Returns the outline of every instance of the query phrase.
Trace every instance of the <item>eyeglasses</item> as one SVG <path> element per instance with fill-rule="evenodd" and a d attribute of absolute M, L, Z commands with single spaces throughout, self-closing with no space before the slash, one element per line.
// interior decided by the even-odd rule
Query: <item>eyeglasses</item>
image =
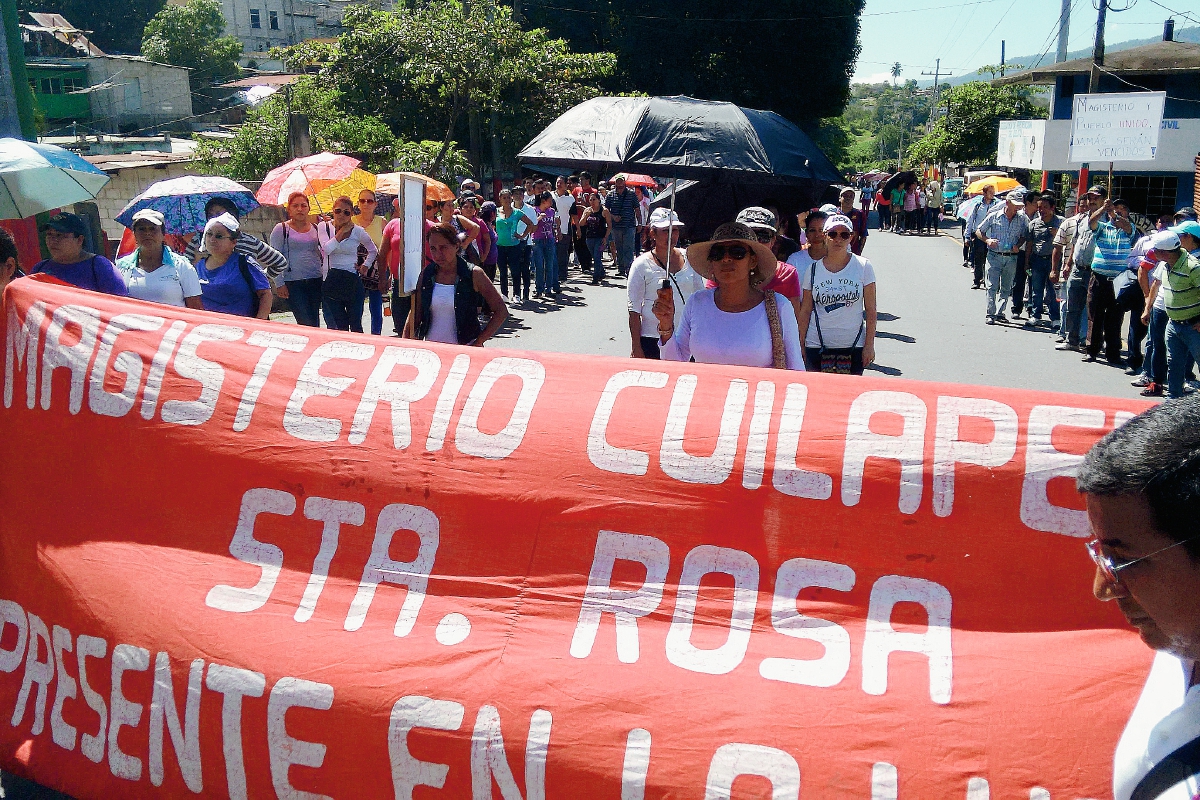
<path fill-rule="evenodd" d="M 853 234 L 849 231 L 843 230 L 836 230 L 825 233 L 827 238 L 836 239 L 847 240 L 851 239 Z"/>
<path fill-rule="evenodd" d="M 708 260 L 714 262 L 723 260 L 726 256 L 734 260 L 741 260 L 747 257 L 750 251 L 746 246 L 739 244 L 733 244 L 727 245 L 720 243 L 711 246 L 708 253 Z"/>
<path fill-rule="evenodd" d="M 353 213 L 351 209 L 337 208 L 332 209 L 332 214 L 351 215 Z"/>
<path fill-rule="evenodd" d="M 205 238 L 211 240 L 218 241 L 231 240 L 234 238 L 229 235 L 209 232 L 205 234 Z"/>
<path fill-rule="evenodd" d="M 766 244 L 770 243 L 776 234 L 772 231 L 764 229 L 755 228 L 753 230 L 756 238 L 759 243 Z"/>
<path fill-rule="evenodd" d="M 1145 556 L 1129 560 L 1117 559 L 1102 552 L 1100 539 L 1092 539 L 1085 543 L 1090 556 L 1106 581 L 1111 584 L 1121 584 L 1118 572 L 1174 548 L 1200 538 L 1199 534 L 1155 551 Z"/>

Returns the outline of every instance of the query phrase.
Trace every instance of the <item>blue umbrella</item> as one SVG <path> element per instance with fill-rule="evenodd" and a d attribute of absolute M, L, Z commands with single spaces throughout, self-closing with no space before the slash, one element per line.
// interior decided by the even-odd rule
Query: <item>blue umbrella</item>
<path fill-rule="evenodd" d="M 116 222 L 131 228 L 134 214 L 143 209 L 152 209 L 163 214 L 166 233 L 184 235 L 202 230 L 206 221 L 204 211 L 205 205 L 214 198 L 220 197 L 231 201 L 243 215 L 258 207 L 259 203 L 248 189 L 240 184 L 224 177 L 187 176 L 157 182 L 133 199 L 116 217 Z"/>
<path fill-rule="evenodd" d="M 53 145 L 40 144 L 12 138 L 0 138 L 0 219 L 21 219 L 64 206 L 92 199 L 109 181 L 108 175 L 75 153 Z"/>

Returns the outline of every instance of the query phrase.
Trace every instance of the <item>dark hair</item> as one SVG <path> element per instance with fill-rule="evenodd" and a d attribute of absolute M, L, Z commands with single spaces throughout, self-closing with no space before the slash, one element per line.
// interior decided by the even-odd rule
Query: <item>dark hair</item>
<path fill-rule="evenodd" d="M 236 219 L 240 220 L 240 213 L 235 203 L 227 198 L 221 197 L 212 197 L 205 205 L 204 211 L 207 217 L 214 205 L 223 208 Z"/>
<path fill-rule="evenodd" d="M 536 196 L 536 201 L 539 205 L 543 202 L 552 201 L 552 194 L 548 191 L 544 191 Z"/>
<path fill-rule="evenodd" d="M 1039 200 L 1041 196 L 1040 192 L 1031 190 L 1026 192 L 1024 200 L 1026 204 Z"/>
<path fill-rule="evenodd" d="M 1143 494 L 1151 509 L 1155 528 L 1173 541 L 1181 542 L 1196 534 L 1196 521 L 1200 516 L 1200 398 L 1191 397 L 1167 401 L 1144 412 L 1108 434 L 1090 449 L 1079 469 L 1076 481 L 1078 492 L 1100 496 Z M 1194 559 L 1200 561 L 1200 539 L 1183 545 Z"/>
<path fill-rule="evenodd" d="M 0 264 L 11 258 L 17 261 L 19 266 L 19 254 L 15 240 L 10 231 L 0 226 Z"/>
<path fill-rule="evenodd" d="M 823 221 L 828 218 L 828 214 L 818 209 L 811 211 L 805 221 L 805 228 L 807 229 L 809 222 L 814 220 L 819 221 Z"/>
<path fill-rule="evenodd" d="M 1116 198 L 1111 201 L 1112 206 L 1124 206 L 1127 210 L 1131 209 L 1129 202 L 1122 198 Z"/>
<path fill-rule="evenodd" d="M 498 213 L 496 203 L 489 201 L 485 201 L 479 209 L 479 214 L 481 219 L 488 223 L 494 223 Z"/>
<path fill-rule="evenodd" d="M 1058 199 L 1055 193 L 1047 191 L 1048 192 L 1041 193 L 1038 199 L 1047 201 L 1051 206 L 1057 206 L 1057 201 Z"/>
<path fill-rule="evenodd" d="M 580 172 L 579 175 L 580 180 L 587 179 L 590 184 L 591 176 L 590 172 L 585 170 Z"/>
<path fill-rule="evenodd" d="M 449 243 L 457 246 L 459 242 L 457 230 L 448 223 L 441 223 L 430 228 L 426 238 L 431 238 L 435 235 L 440 235 Z"/>

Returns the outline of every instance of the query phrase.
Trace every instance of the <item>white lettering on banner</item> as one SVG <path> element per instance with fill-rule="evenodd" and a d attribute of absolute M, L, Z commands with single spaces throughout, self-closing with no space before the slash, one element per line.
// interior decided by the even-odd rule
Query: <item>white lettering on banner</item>
<path fill-rule="evenodd" d="M 757 489 L 762 485 L 776 385 L 768 381 L 760 381 L 756 387 L 753 411 L 748 436 L 743 469 L 743 487 L 752 490 Z"/>
<path fill-rule="evenodd" d="M 814 641 L 824 646 L 825 653 L 819 660 L 804 660 L 784 658 L 764 658 L 759 667 L 760 675 L 767 679 L 820 687 L 834 687 L 843 680 L 849 669 L 851 657 L 850 635 L 845 628 L 827 620 L 806 616 L 798 612 L 797 598 L 800 592 L 808 587 L 819 587 L 841 592 L 851 592 L 856 582 L 855 572 L 847 565 L 795 557 L 783 563 L 777 572 L 771 617 L 774 630 L 786 636 Z"/>
<path fill-rule="evenodd" d="M 295 739 L 286 732 L 286 712 L 293 707 L 328 711 L 332 707 L 334 692 L 333 686 L 293 677 L 283 677 L 274 686 L 269 696 L 267 715 L 267 735 L 272 783 L 279 800 L 333 800 L 326 795 L 299 790 L 291 785 L 288 774 L 291 765 L 297 765 L 312 768 L 320 768 L 325 759 L 326 745 Z"/>
<path fill-rule="evenodd" d="M 49 630 L 44 622 L 36 615 L 28 613 L 28 643 L 26 653 L 24 675 L 11 720 L 11 727 L 17 727 L 23 720 L 33 685 L 37 684 L 33 713 L 31 732 L 35 736 L 41 733 L 43 729 L 49 682 L 53 680 L 55 667 Z M 44 656 L 44 661 L 39 656 L 39 649 Z"/>
<path fill-rule="evenodd" d="M 47 330 L 42 359 L 41 390 L 40 404 L 43 411 L 51 408 L 51 391 L 54 371 L 58 368 L 66 368 L 71 374 L 69 398 L 70 414 L 77 414 L 81 408 L 88 367 L 96 345 L 100 320 L 100 312 L 90 307 L 75 305 L 62 305 L 54 310 Z M 78 339 L 72 344 L 64 344 L 63 335 L 69 327 L 79 328 Z"/>
<path fill-rule="evenodd" d="M 612 375 L 607 382 L 596 407 L 589 431 L 587 446 L 587 453 L 592 464 L 600 469 L 618 474 L 643 475 L 647 474 L 650 457 L 648 453 L 640 450 L 613 446 L 607 442 L 607 429 L 620 392 L 625 389 L 637 387 L 659 389 L 666 387 L 669 377 L 668 373 L 640 370 L 625 370 Z"/>
<path fill-rule="evenodd" d="M 1058 451 L 1051 442 L 1055 427 L 1064 426 L 1105 430 L 1105 414 L 1102 410 L 1055 406 L 1035 406 L 1029 413 L 1025 471 L 1021 494 L 1020 513 L 1021 521 L 1031 529 L 1087 539 L 1091 534 L 1085 511 L 1058 507 L 1050 502 L 1047 492 L 1048 482 L 1057 477 L 1074 477 L 1078 466 L 1084 460 L 1082 455 Z"/>
<path fill-rule="evenodd" d="M 799 441 L 809 389 L 803 384 L 789 384 L 787 388 L 777 436 L 776 455 L 772 479 L 775 490 L 787 495 L 811 499 L 826 500 L 832 496 L 833 478 L 824 473 L 802 469 L 797 466 L 796 459 L 799 448 Z"/>
<path fill-rule="evenodd" d="M 1008 405 L 990 399 L 938 396 L 933 470 L 933 509 L 936 516 L 947 517 L 953 510 L 956 463 L 969 464 L 989 468 L 1001 468 L 1015 457 L 1018 434 L 1018 418 L 1016 412 Z M 991 421 L 994 427 L 992 439 L 987 442 L 966 441 L 959 438 L 961 417 L 981 418 Z"/>
<path fill-rule="evenodd" d="M 157 408 L 157 403 L 167 366 L 174 352 L 175 346 L 186 327 L 186 321 L 177 321 L 172 323 L 160 343 L 151 362 L 150 369 L 142 396 L 142 401 L 140 412 L 142 418 L 148 421 L 154 418 Z"/>
<path fill-rule="evenodd" d="M 650 758 L 652 739 L 650 732 L 641 728 L 635 728 L 628 733 L 622 772 L 622 791 L 621 800 L 644 800 Z"/>
<path fill-rule="evenodd" d="M 502 357 L 494 359 L 484 366 L 469 394 L 459 419 L 455 439 L 456 449 L 465 454 L 490 459 L 500 459 L 508 457 L 519 447 L 527 431 L 533 408 L 545 380 L 545 368 L 539 361 L 520 358 Z M 490 391 L 497 381 L 504 376 L 515 376 L 521 380 L 522 387 L 509 420 L 501 430 L 494 434 L 485 434 L 478 427 L 479 416 Z"/>
<path fill-rule="evenodd" d="M 400 698 L 392 708 L 389 721 L 388 746 L 394 792 L 397 800 L 413 800 L 413 791 L 418 786 L 428 786 L 435 789 L 443 788 L 450 766 L 440 763 L 421 761 L 412 756 L 408 748 L 408 734 L 415 728 L 442 731 L 456 731 L 461 727 L 465 714 L 465 707 L 459 703 L 415 695 Z"/>
<path fill-rule="evenodd" d="M 471 748 L 472 800 L 491 800 L 493 779 L 499 789 L 503 800 L 523 800 L 509 764 L 502 734 L 499 714 L 496 708 L 485 704 L 479 710 L 472 736 Z M 545 773 L 548 745 L 552 722 L 551 713 L 538 708 L 531 717 L 526 747 L 525 768 L 526 800 L 545 800 Z"/>
<path fill-rule="evenodd" d="M 685 558 L 682 573 L 679 579 L 676 603 L 671 625 L 666 636 L 666 656 L 671 663 L 694 672 L 718 675 L 729 673 L 739 665 L 745 656 L 752 630 L 759 585 L 759 567 L 757 561 L 745 551 L 702 544 L 691 550 Z M 705 575 L 714 573 L 726 574 L 734 579 L 733 601 L 727 641 L 716 649 L 704 650 L 690 643 L 700 585 Z"/>
<path fill-rule="evenodd" d="M 265 678 L 263 674 L 233 667 L 211 663 L 206 674 L 206 687 L 223 695 L 222 712 L 222 732 L 223 752 L 226 770 L 227 790 L 230 800 L 248 800 L 241 723 L 243 697 L 261 697 L 265 690 Z"/>
<path fill-rule="evenodd" d="M 30 306 L 23 320 L 17 316 L 17 303 L 9 303 L 6 323 L 4 406 L 8 409 L 12 404 L 16 369 L 24 369 L 26 376 L 26 402 L 29 410 L 35 407 L 37 383 L 39 339 L 46 312 L 46 304 L 42 301 L 37 301 Z"/>
<path fill-rule="evenodd" d="M 339 419 L 307 415 L 303 410 L 304 403 L 312 397 L 337 397 L 355 382 L 355 378 L 326 376 L 320 373 L 320 367 L 330 360 L 347 360 L 364 361 L 370 359 L 375 353 L 374 346 L 352 341 L 328 341 L 316 347 L 302 368 L 285 410 L 283 424 L 286 431 L 300 440 L 316 442 L 334 442 L 340 437 L 343 422 Z"/>
<path fill-rule="evenodd" d="M 265 605 L 270 596 L 283 564 L 283 552 L 278 546 L 256 540 L 253 531 L 257 516 L 263 512 L 290 517 L 296 510 L 296 498 L 289 493 L 278 490 L 262 488 L 249 490 L 243 494 L 237 526 L 229 547 L 230 554 L 236 559 L 260 568 L 260 578 L 253 587 L 243 588 L 220 584 L 211 589 L 206 596 L 205 605 L 221 610 L 237 613 L 254 611 Z"/>
<path fill-rule="evenodd" d="M 430 510 L 421 507 L 403 504 L 391 504 L 380 511 L 371 555 L 364 569 L 361 581 L 344 623 L 344 630 L 353 631 L 362 627 L 379 583 L 385 583 L 406 587 L 406 594 L 394 628 L 394 635 L 404 637 L 412 630 L 425 597 L 425 593 L 440 541 L 440 522 Z M 411 562 L 399 562 L 392 559 L 389 554 L 395 534 L 402 530 L 415 532 L 420 541 L 417 554 Z"/>
<path fill-rule="evenodd" d="M 88 759 L 97 764 L 104 758 L 108 716 L 107 706 L 103 697 L 90 686 L 87 676 L 86 658 L 106 658 L 108 651 L 107 641 L 102 638 L 81 634 L 76 639 L 75 650 L 79 683 L 83 697 L 87 705 L 98 715 L 99 723 L 96 734 L 83 733 L 80 738 L 80 751 Z"/>
<path fill-rule="evenodd" d="M 729 386 L 713 453 L 708 456 L 692 456 L 684 450 L 687 422 L 698 378 L 691 374 L 679 376 L 673 394 L 663 436 L 660 454 L 661 467 L 664 473 L 683 482 L 701 484 L 721 484 L 731 475 L 737 452 L 742 419 L 749 392 L 748 382 L 741 379 L 732 379 Z M 703 437 L 692 437 L 694 441 Z"/>
<path fill-rule="evenodd" d="M 442 449 L 457 400 L 470 366 L 470 356 L 461 353 L 454 359 L 441 389 L 427 438 L 426 450 L 433 453 Z"/>
<path fill-rule="evenodd" d="M 24 658 L 28 632 L 27 618 L 24 609 L 17 603 L 7 600 L 0 600 L 0 643 L 5 639 L 5 628 L 10 625 L 16 628 L 17 632 L 16 642 L 11 650 L 0 649 L 0 672 L 10 673 L 16 670 L 21 664 Z"/>
<path fill-rule="evenodd" d="M 886 762 L 877 762 L 872 766 L 871 787 L 871 800 L 898 800 L 898 772 L 895 766 Z"/>
<path fill-rule="evenodd" d="M 361 503 L 333 500 L 316 496 L 305 499 L 304 512 L 306 518 L 324 522 L 321 543 L 303 596 L 294 616 L 295 622 L 307 622 L 312 616 L 326 580 L 331 562 L 337 548 L 341 524 L 360 526 L 365 522 L 365 508 Z"/>
<path fill-rule="evenodd" d="M 951 595 L 945 587 L 928 580 L 887 574 L 878 579 L 872 587 L 863 647 L 863 691 L 872 695 L 883 695 L 887 689 L 889 656 L 893 652 L 911 652 L 925 655 L 929 662 L 929 690 L 931 701 L 944 705 L 950 702 L 952 691 Z M 890 621 L 895 605 L 904 602 L 918 603 L 925 609 L 928 619 L 926 632 L 922 634 L 895 630 Z"/>
<path fill-rule="evenodd" d="M 264 331 L 255 331 L 247 338 L 247 344 L 264 349 L 243 391 L 236 413 L 232 429 L 237 432 L 244 431 L 249 425 L 260 393 L 278 356 L 285 352 L 302 352 L 310 340 L 304 336 Z"/>
<path fill-rule="evenodd" d="M 154 682 L 149 723 L 149 772 L 151 785 L 162 786 L 164 779 L 163 751 L 164 747 L 164 726 L 169 734 L 182 777 L 189 790 L 199 795 L 203 790 L 200 750 L 199 716 L 204 659 L 194 659 L 190 666 L 186 692 L 184 717 L 182 726 L 176 703 L 170 658 L 166 652 L 158 652 L 156 656 Z"/>
<path fill-rule="evenodd" d="M 216 324 L 202 324 L 197 326 L 182 340 L 173 362 L 175 371 L 178 376 L 198 382 L 201 388 L 198 398 L 192 401 L 170 400 L 163 403 L 160 415 L 164 422 L 190 426 L 200 425 L 212 418 L 225 378 L 225 370 L 221 365 L 198 355 L 198 348 L 205 342 L 237 342 L 246 334 L 242 328 Z"/>
<path fill-rule="evenodd" d="M 990 788 L 987 780 L 979 777 L 972 777 L 968 781 L 966 796 L 966 800 L 990 800 Z"/>
<path fill-rule="evenodd" d="M 142 760 L 121 750 L 119 744 L 119 734 L 122 727 L 136 728 L 140 723 L 143 711 L 143 705 L 130 700 L 125 696 L 122 682 L 126 672 L 141 672 L 149 670 L 149 650 L 129 644 L 118 644 L 113 647 L 111 666 L 111 689 L 109 705 L 108 756 L 110 772 L 116 777 L 131 781 L 139 781 L 142 774 Z"/>
<path fill-rule="evenodd" d="M 58 625 L 52 627 L 52 645 L 57 677 L 54 703 L 51 710 L 50 719 L 52 739 L 57 745 L 68 751 L 75 749 L 77 730 L 63 719 L 62 712 L 65 701 L 77 697 L 77 684 L 74 678 L 66 672 L 62 652 L 72 652 L 73 643 L 70 631 Z"/>
<path fill-rule="evenodd" d="M 639 640 L 637 619 L 654 611 L 661 602 L 670 559 L 669 549 L 665 542 L 654 537 L 601 530 L 599 534 L 578 621 L 570 644 L 570 654 L 576 658 L 587 658 L 591 653 L 603 613 L 613 613 L 616 632 L 616 649 L 620 663 L 636 663 L 639 657 Z M 611 584 L 613 570 L 617 560 L 638 562 L 646 569 L 646 578 L 638 588 L 631 590 L 614 588 Z"/>
<path fill-rule="evenodd" d="M 384 402 L 390 405 L 393 447 L 398 450 L 408 449 L 412 439 L 410 415 L 410 405 L 424 398 L 430 391 L 440 371 L 442 361 L 434 352 L 424 349 L 387 346 L 376 363 L 368 379 L 353 419 L 348 439 L 350 445 L 359 445 L 364 442 L 379 403 Z M 405 381 L 389 381 L 395 367 L 402 365 L 414 368 L 417 374 Z"/>
<path fill-rule="evenodd" d="M 89 407 L 93 413 L 115 417 L 124 416 L 133 408 L 140 385 L 144 365 L 141 355 L 135 350 L 125 350 L 112 357 L 117 339 L 124 331 L 157 331 L 166 323 L 164 318 L 139 314 L 120 314 L 112 318 L 101 336 L 89 383 Z M 111 358 L 114 372 L 125 375 L 121 390 L 117 392 L 110 392 L 104 387 Z"/>
<path fill-rule="evenodd" d="M 772 787 L 771 800 L 798 800 L 800 788 L 800 769 L 794 757 L 782 750 L 755 744 L 731 743 L 719 747 L 711 761 L 706 783 L 704 800 L 730 800 L 735 779 L 742 775 L 760 776 L 770 781 Z"/>
<path fill-rule="evenodd" d="M 845 506 L 856 506 L 861 498 L 866 460 L 871 457 L 897 460 L 900 464 L 899 495 L 899 510 L 905 514 L 913 514 L 918 510 L 923 489 L 923 461 L 927 406 L 918 396 L 909 393 L 886 391 L 868 391 L 857 396 L 851 404 L 846 433 L 846 444 L 842 474 L 842 500 Z M 902 432 L 896 436 L 876 433 L 870 430 L 871 417 L 877 413 L 899 414 L 905 420 Z"/>

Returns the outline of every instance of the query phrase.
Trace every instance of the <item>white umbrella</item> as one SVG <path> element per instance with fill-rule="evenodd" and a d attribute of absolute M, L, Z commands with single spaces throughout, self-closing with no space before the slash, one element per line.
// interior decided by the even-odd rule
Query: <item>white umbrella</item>
<path fill-rule="evenodd" d="M 0 138 L 0 219 L 21 219 L 74 203 L 92 199 L 109 182 L 109 176 L 76 154 L 57 146 L 34 143 L 12 138 Z"/>

